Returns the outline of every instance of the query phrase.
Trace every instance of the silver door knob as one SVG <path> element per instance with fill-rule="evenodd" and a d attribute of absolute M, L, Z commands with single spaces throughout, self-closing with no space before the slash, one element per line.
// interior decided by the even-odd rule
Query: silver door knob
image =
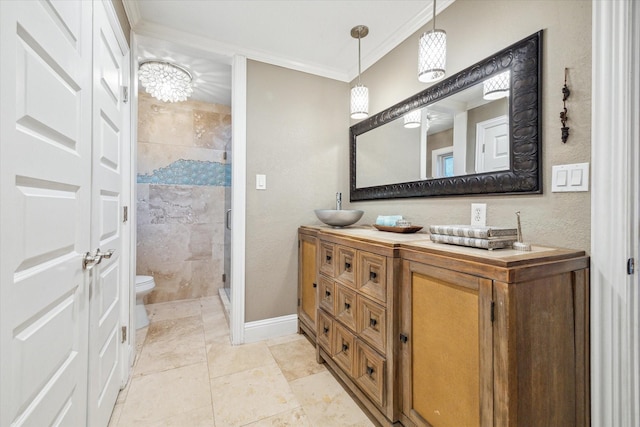
<path fill-rule="evenodd" d="M 90 270 L 101 262 L 103 258 L 107 259 L 111 258 L 116 249 L 110 249 L 105 253 L 101 252 L 98 247 L 93 255 L 91 252 L 86 252 L 83 257 L 82 264 L 83 270 Z"/>

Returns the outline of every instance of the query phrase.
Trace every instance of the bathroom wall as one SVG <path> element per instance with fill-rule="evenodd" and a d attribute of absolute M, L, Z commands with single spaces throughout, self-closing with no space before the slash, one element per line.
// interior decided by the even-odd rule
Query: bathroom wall
<path fill-rule="evenodd" d="M 577 0 L 557 1 L 528 0 L 495 1 L 457 0 L 437 17 L 438 27 L 446 30 L 448 37 L 447 74 L 452 74 L 537 31 L 544 28 L 542 86 L 543 195 L 427 198 L 349 203 L 348 127 L 352 123 L 349 118 L 349 89 L 351 85 L 252 61 L 248 63 L 247 120 L 247 199 L 246 322 L 296 313 L 297 260 L 296 231 L 300 224 L 319 224 L 312 209 L 333 207 L 336 190 L 343 193 L 343 208 L 364 209 L 365 215 L 359 224 L 372 224 L 378 214 L 402 214 L 416 224 L 469 223 L 471 203 L 487 202 L 487 223 L 497 225 L 514 225 L 516 211 L 521 210 L 524 238 L 532 243 L 590 250 L 590 193 L 551 193 L 551 167 L 555 164 L 589 162 L 591 138 L 591 2 Z M 424 27 L 363 73 L 362 82 L 370 89 L 370 114 L 378 112 L 426 88 L 417 78 L 417 46 L 419 35 L 430 27 L 428 22 Z M 568 103 L 571 135 L 566 145 L 561 143 L 559 115 L 561 109 L 565 67 L 569 68 L 570 99 Z M 255 190 L 255 173 L 267 173 L 267 191 Z"/>
<path fill-rule="evenodd" d="M 490 1 L 457 0 L 437 17 L 437 27 L 447 32 L 447 76 L 451 75 L 513 43 L 542 29 L 543 33 L 542 101 L 543 195 L 427 198 L 353 203 L 351 207 L 364 210 L 365 214 L 360 223 L 368 224 L 380 214 L 402 214 L 415 224 L 470 223 L 470 203 L 487 203 L 487 223 L 495 225 L 515 225 L 515 211 L 522 211 L 522 225 L 525 240 L 538 244 L 572 248 L 590 251 L 590 193 L 551 193 L 551 173 L 553 165 L 573 163 L 590 162 L 591 123 L 591 2 L 574 0 L 560 1 L 528 1 L 524 0 Z M 417 50 L 419 35 L 432 27 L 428 24 L 363 73 L 362 81 L 370 90 L 370 114 L 378 112 L 428 87 L 417 80 Z M 569 69 L 568 85 L 572 92 L 568 101 L 570 136 L 566 145 L 561 142 L 559 114 L 562 108 L 562 91 L 565 66 Z M 341 189 L 349 189 L 348 179 L 341 183 Z"/>
<path fill-rule="evenodd" d="M 313 210 L 317 208 L 331 208 L 335 206 L 335 193 L 348 174 L 348 93 L 348 84 L 255 61 L 248 61 L 247 74 L 247 113 L 246 262 L 246 321 L 253 321 L 296 313 L 297 295 L 297 225 L 314 222 L 315 216 Z M 266 174 L 267 190 L 255 190 L 255 174 Z M 344 198 L 348 198 L 347 190 L 343 190 Z"/>
<path fill-rule="evenodd" d="M 198 101 L 189 101 L 177 103 L 164 103 L 140 92 L 138 108 L 137 218 L 137 275 L 153 275 L 157 286 L 146 298 L 148 303 L 152 303 L 216 295 L 221 287 L 224 268 L 225 196 L 230 186 L 230 165 L 224 156 L 231 144 L 231 118 L 229 106 L 210 104 Z"/>

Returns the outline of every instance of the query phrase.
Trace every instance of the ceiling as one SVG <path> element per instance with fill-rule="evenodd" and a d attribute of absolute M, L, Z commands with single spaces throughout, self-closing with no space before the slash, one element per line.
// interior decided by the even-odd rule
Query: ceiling
<path fill-rule="evenodd" d="M 123 0 L 133 30 L 137 35 L 138 59 L 163 59 L 173 61 L 190 70 L 194 76 L 194 99 L 230 105 L 231 91 L 231 59 L 236 53 L 249 58 L 342 81 L 352 81 L 358 74 L 358 41 L 350 36 L 350 29 L 357 25 L 369 26 L 369 35 L 361 40 L 362 70 L 366 69 L 424 25 L 431 19 L 433 4 L 431 0 L 354 0 L 348 1 L 328 0 Z M 436 4 L 438 14 L 455 0 L 442 0 Z"/>

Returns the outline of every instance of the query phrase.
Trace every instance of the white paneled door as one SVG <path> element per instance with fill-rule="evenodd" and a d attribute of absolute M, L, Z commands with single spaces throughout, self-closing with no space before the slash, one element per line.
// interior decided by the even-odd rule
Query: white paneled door
<path fill-rule="evenodd" d="M 102 2 L 94 2 L 93 36 L 93 122 L 91 236 L 91 249 L 99 248 L 104 252 L 115 249 L 111 258 L 102 260 L 91 272 L 89 347 L 89 401 L 88 426 L 106 426 L 120 389 L 122 356 L 121 351 L 121 287 L 122 268 L 126 268 L 127 263 L 122 256 L 124 246 L 122 236 L 122 203 L 123 169 L 122 160 L 125 149 L 124 126 L 123 80 L 128 75 L 123 66 L 127 53 L 121 49 L 108 19 Z"/>
<path fill-rule="evenodd" d="M 0 426 L 106 426 L 122 379 L 120 350 L 120 251 L 122 244 L 119 216 L 121 187 L 122 113 L 119 104 L 123 54 L 112 46 L 112 37 L 102 22 L 103 7 L 102 2 L 52 0 L 48 1 L 0 1 L 0 382 Z M 103 250 L 116 249 L 114 256 L 89 271 L 82 268 L 83 254 L 99 247 Z M 94 30 L 93 13 L 98 24 Z"/>

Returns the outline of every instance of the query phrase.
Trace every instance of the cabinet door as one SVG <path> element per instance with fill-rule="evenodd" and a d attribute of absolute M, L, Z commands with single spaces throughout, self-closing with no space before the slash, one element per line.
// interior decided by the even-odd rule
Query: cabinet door
<path fill-rule="evenodd" d="M 402 409 L 405 416 L 418 426 L 430 426 L 445 427 L 492 425 L 492 341 L 490 312 L 491 302 L 491 281 L 443 269 L 412 262 L 405 261 L 403 265 L 403 280 L 401 318 L 401 341 L 400 345 L 403 399 Z"/>
<path fill-rule="evenodd" d="M 299 236 L 299 289 L 298 293 L 300 301 L 299 300 L 298 314 L 300 319 L 308 326 L 311 331 L 315 331 L 317 290 L 317 238 L 309 235 L 301 234 Z"/>

